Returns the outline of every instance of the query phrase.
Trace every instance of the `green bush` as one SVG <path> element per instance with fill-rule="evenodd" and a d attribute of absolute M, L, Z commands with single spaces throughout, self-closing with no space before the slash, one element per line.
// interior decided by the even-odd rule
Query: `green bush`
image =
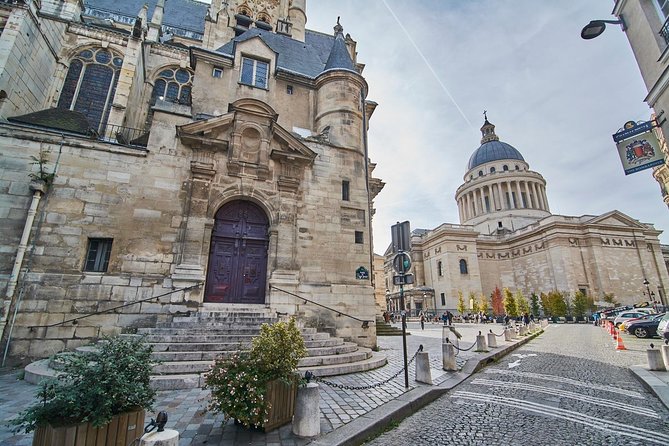
<path fill-rule="evenodd" d="M 247 352 L 238 352 L 228 359 L 217 359 L 205 379 L 205 388 L 211 389 L 211 399 L 208 410 L 223 414 L 225 420 L 232 418 L 247 427 L 260 427 L 265 423 L 270 407 L 265 395 L 268 382 L 278 379 L 288 383 L 295 379 L 295 374 L 299 360 L 307 354 L 303 339 L 294 319 L 289 322 L 278 322 L 271 325 L 263 324 L 259 336 L 253 339 L 251 350 Z"/>
<path fill-rule="evenodd" d="M 31 433 L 38 425 L 49 424 L 55 427 L 90 422 L 96 427 L 101 427 L 110 422 L 113 416 L 138 409 L 150 409 L 155 400 L 155 391 L 150 387 L 149 380 L 152 367 L 155 363 L 151 358 L 152 348 L 140 339 L 131 339 L 116 337 L 106 339 L 97 345 L 97 349 L 86 354 L 73 354 L 61 355 L 60 359 L 63 364 L 63 374 L 42 383 L 37 395 L 40 402 L 23 411 L 12 422 L 16 429 Z"/>

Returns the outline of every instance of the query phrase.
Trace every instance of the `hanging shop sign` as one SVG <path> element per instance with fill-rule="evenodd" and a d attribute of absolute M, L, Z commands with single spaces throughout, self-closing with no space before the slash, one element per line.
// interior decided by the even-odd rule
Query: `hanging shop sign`
<path fill-rule="evenodd" d="M 655 125 L 653 121 L 638 123 L 631 121 L 625 123 L 625 127 L 612 136 L 616 143 L 619 155 L 626 175 L 634 173 L 660 165 L 664 163 L 664 155 L 660 148 L 660 144 L 652 130 Z"/>

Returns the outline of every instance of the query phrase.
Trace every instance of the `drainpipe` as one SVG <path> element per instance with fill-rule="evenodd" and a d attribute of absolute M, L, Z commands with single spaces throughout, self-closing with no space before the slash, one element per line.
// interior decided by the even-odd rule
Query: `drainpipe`
<path fill-rule="evenodd" d="M 17 283 L 24 256 L 27 249 L 27 244 L 32 228 L 39 202 L 44 192 L 45 186 L 44 182 L 32 182 L 29 187 L 33 193 L 32 200 L 27 216 L 23 230 L 12 272 L 10 276 L 9 282 L 6 293 L 6 297 L 11 303 Z M 3 313 L 6 319 L 9 303 L 5 301 L 6 311 Z"/>

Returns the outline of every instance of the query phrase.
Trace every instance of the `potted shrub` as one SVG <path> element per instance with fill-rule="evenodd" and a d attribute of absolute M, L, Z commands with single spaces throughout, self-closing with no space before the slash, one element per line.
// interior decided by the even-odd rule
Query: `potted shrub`
<path fill-rule="evenodd" d="M 288 322 L 279 322 L 272 324 L 262 324 L 259 336 L 253 339 L 250 351 L 237 352 L 227 359 L 221 358 L 217 359 L 205 379 L 205 387 L 211 390 L 209 410 L 223 414 L 225 420 L 232 418 L 237 422 L 247 427 L 262 428 L 267 432 L 292 420 L 298 377 L 296 371 L 299 360 L 307 354 L 303 338 L 293 318 Z"/>
<path fill-rule="evenodd" d="M 43 382 L 37 394 L 39 402 L 22 412 L 12 422 L 18 430 L 23 430 L 27 433 L 34 430 L 33 446 L 89 444 L 104 445 L 129 444 L 143 434 L 144 409 L 150 409 L 155 399 L 155 391 L 150 387 L 149 378 L 154 362 L 151 358 L 152 349 L 139 338 L 115 337 L 103 339 L 90 353 L 61 355 L 63 373 L 56 378 Z"/>

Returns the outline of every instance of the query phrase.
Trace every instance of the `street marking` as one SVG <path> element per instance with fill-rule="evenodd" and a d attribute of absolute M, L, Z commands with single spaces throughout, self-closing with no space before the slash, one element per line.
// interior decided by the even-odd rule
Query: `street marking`
<path fill-rule="evenodd" d="M 514 356 L 519 358 L 520 359 L 526 358 L 529 357 L 535 357 L 538 355 L 536 354 L 525 354 L 527 355 L 521 354 L 519 354 L 515 353 L 517 354 L 511 354 L 511 356 Z"/>
<path fill-rule="evenodd" d="M 574 380 L 569 378 L 552 375 L 548 375 L 529 372 L 512 371 L 508 370 L 495 368 L 496 369 L 484 369 L 484 373 L 495 373 L 505 375 L 511 375 L 539 379 L 556 382 L 568 384 L 575 386 L 585 387 L 591 389 L 601 390 L 620 394 L 639 399 L 644 399 L 645 396 L 635 391 L 618 388 L 611 386 L 603 385 L 591 382 Z"/>
<path fill-rule="evenodd" d="M 472 384 L 508 389 L 529 390 L 535 392 L 543 393 L 572 399 L 607 407 L 613 407 L 625 411 L 654 418 L 661 418 L 656 412 L 650 409 L 631 405 L 612 400 L 605 399 L 592 396 L 588 396 L 573 392 L 528 384 L 496 380 L 474 379 Z"/>
<path fill-rule="evenodd" d="M 508 364 L 508 368 L 512 368 L 516 367 L 520 365 L 520 360 L 518 360 L 514 362 Z"/>
<path fill-rule="evenodd" d="M 664 434 L 630 425 L 593 417 L 585 414 L 527 401 L 511 398 L 501 398 L 498 396 L 462 391 L 457 391 L 450 397 L 455 398 L 460 398 L 473 401 L 500 405 L 566 420 L 584 425 L 606 432 L 634 438 L 652 443 L 666 445 L 669 440 L 669 435 Z"/>

